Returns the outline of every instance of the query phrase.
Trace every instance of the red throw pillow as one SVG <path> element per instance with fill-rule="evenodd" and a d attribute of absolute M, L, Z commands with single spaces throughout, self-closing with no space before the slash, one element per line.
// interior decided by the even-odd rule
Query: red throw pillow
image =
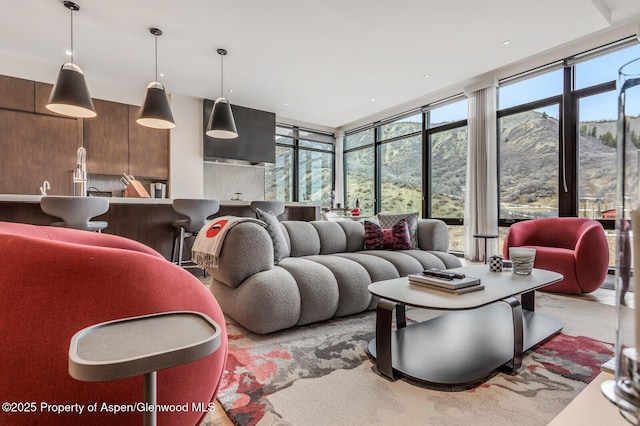
<path fill-rule="evenodd" d="M 384 229 L 378 224 L 374 222 L 365 221 L 364 225 L 365 229 L 364 246 L 364 250 L 381 249 L 408 250 L 411 249 L 411 241 L 407 222 L 405 219 L 401 219 L 393 225 L 391 229 Z"/>

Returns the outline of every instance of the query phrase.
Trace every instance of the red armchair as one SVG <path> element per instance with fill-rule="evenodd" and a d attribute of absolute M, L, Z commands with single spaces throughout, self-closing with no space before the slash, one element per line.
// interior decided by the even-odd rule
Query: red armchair
<path fill-rule="evenodd" d="M 101 410 L 102 404 L 134 404 L 143 400 L 143 380 L 142 376 L 113 381 L 88 383 L 73 379 L 68 372 L 68 354 L 71 337 L 82 328 L 101 322 L 127 317 L 177 310 L 190 310 L 205 313 L 221 326 L 221 345 L 217 351 L 203 359 L 157 372 L 157 404 L 189 405 L 187 412 L 158 412 L 158 425 L 196 425 L 207 414 L 193 409 L 192 403 L 202 402 L 204 407 L 215 398 L 227 358 L 227 339 L 224 317 L 214 297 L 202 283 L 189 273 L 164 259 L 159 253 L 137 242 L 116 236 L 69 229 L 0 222 L 0 301 L 0 333 L 3 343 L 0 353 L 0 401 L 14 403 L 15 412 L 0 411 L 0 424 L 37 424 L 58 425 L 81 424 L 142 424 L 143 412 L 132 412 L 115 414 Z M 58 413 L 43 409 L 41 403 L 84 406 L 84 413 Z M 96 412 L 88 412 L 88 405 L 98 403 Z M 31 407 L 23 403 L 35 402 L 35 410 L 26 413 Z"/>
<path fill-rule="evenodd" d="M 511 225 L 504 242 L 503 253 L 505 258 L 509 259 L 509 247 L 530 247 L 536 249 L 536 254 L 534 267 L 554 271 L 563 275 L 565 279 L 542 289 L 546 291 L 565 293 L 586 293 L 593 292 L 601 286 L 607 274 L 609 261 L 609 253 L 607 241 L 602 225 L 596 220 L 570 217 L 528 220 Z"/>

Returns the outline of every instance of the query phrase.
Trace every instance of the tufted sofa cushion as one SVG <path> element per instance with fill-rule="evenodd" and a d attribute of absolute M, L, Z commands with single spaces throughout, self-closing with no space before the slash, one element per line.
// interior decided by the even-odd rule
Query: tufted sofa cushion
<path fill-rule="evenodd" d="M 354 314 L 375 307 L 377 299 L 368 292 L 368 285 L 377 281 L 401 277 L 430 268 L 449 268 L 462 266 L 460 260 L 448 252 L 448 228 L 442 221 L 422 218 L 418 221 L 417 238 L 420 249 L 406 250 L 364 250 L 364 227 L 362 223 L 351 221 L 332 222 L 326 221 L 282 221 L 281 225 L 290 248 L 290 255 L 274 265 L 270 238 L 265 230 L 257 224 L 241 223 L 230 230 L 223 244 L 217 268 L 206 268 L 212 277 L 211 289 L 224 312 L 246 328 L 257 333 L 268 333 L 297 325 L 302 325 L 337 317 Z"/>

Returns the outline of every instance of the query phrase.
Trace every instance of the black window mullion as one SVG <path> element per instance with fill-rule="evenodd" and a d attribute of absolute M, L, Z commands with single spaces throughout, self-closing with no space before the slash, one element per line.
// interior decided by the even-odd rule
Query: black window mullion
<path fill-rule="evenodd" d="M 381 158 L 380 153 L 381 149 L 380 136 L 380 126 L 376 126 L 374 129 L 374 165 L 375 163 L 374 172 L 374 214 L 380 213 L 381 209 L 381 186 L 382 188 L 381 179 Z"/>
<path fill-rule="evenodd" d="M 300 201 L 299 198 L 299 133 L 297 127 L 293 127 L 294 156 L 293 181 L 293 200 L 297 202 Z"/>
<path fill-rule="evenodd" d="M 422 162 L 423 166 L 422 177 L 422 191 L 423 195 L 422 206 L 422 217 L 427 218 L 431 217 L 432 202 L 431 197 L 432 197 L 431 182 L 431 165 L 430 134 L 427 130 L 429 123 L 430 116 L 429 112 L 423 111 L 422 116 Z"/>
<path fill-rule="evenodd" d="M 560 137 L 559 170 L 559 186 L 558 215 L 561 217 L 574 217 L 578 216 L 578 190 L 577 186 L 578 162 L 578 128 L 577 105 L 578 99 L 573 92 L 575 67 L 571 66 L 564 67 L 563 90 L 563 102 L 561 103 L 560 118 L 560 128 L 561 133 Z"/>

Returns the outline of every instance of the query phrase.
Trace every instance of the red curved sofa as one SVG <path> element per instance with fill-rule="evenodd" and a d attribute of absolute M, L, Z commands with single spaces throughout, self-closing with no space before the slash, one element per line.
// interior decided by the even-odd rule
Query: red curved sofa
<path fill-rule="evenodd" d="M 157 375 L 157 404 L 189 404 L 188 412 L 158 413 L 158 425 L 197 425 L 206 414 L 192 409 L 192 403 L 203 402 L 205 406 L 215 398 L 227 358 L 227 338 L 223 314 L 212 294 L 197 278 L 163 258 L 159 253 L 140 243 L 116 236 L 62 228 L 0 222 L 0 334 L 3 342 L 0 358 L 0 401 L 14 403 L 15 412 L 0 411 L 0 424 L 93 425 L 137 425 L 143 423 L 143 414 L 139 412 L 114 414 L 100 411 L 102 404 L 132 404 L 143 400 L 143 380 L 142 376 L 106 382 L 84 382 L 73 379 L 68 372 L 68 352 L 71 338 L 77 331 L 97 323 L 128 317 L 177 310 L 190 310 L 205 313 L 222 327 L 220 348 L 211 355 L 190 363 L 159 371 Z M 58 404 L 79 404 L 85 407 L 83 414 L 49 412 L 42 410 L 41 403 Z M 36 402 L 36 412 L 25 412 L 25 403 Z M 86 407 L 98 402 L 97 413 L 88 413 Z"/>
<path fill-rule="evenodd" d="M 562 281 L 543 288 L 544 291 L 563 293 L 586 293 L 593 292 L 601 286 L 607 274 L 609 261 L 609 249 L 602 225 L 597 221 L 590 219 L 569 217 L 530 220 L 516 223 L 511 225 L 504 241 L 503 252 L 505 259 L 509 259 L 509 247 L 528 247 L 536 249 L 534 267 L 558 272 L 565 277 Z"/>

